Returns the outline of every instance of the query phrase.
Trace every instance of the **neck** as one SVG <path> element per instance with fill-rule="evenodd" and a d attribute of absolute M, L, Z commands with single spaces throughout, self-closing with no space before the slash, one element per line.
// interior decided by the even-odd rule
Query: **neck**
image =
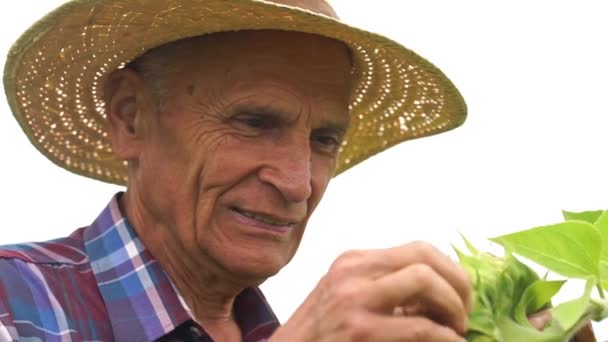
<path fill-rule="evenodd" d="M 216 340 L 238 340 L 242 337 L 234 316 L 234 301 L 237 295 L 247 286 L 237 281 L 231 279 L 221 267 L 213 262 L 202 252 L 192 253 L 177 237 L 174 227 L 161 220 L 155 219 L 160 216 L 151 214 L 132 192 L 127 191 L 120 199 L 121 209 L 147 250 L 151 253 L 171 280 L 186 303 L 196 321 Z"/>

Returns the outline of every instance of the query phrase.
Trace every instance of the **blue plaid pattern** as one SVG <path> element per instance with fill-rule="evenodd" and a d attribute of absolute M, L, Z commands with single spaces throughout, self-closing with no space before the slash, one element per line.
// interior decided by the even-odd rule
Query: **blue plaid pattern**
<path fill-rule="evenodd" d="M 117 194 L 91 226 L 79 229 L 68 237 L 47 242 L 11 245 L 0 248 L 0 341 L 36 340 L 53 341 L 172 341 L 171 336 L 183 336 L 178 327 L 189 327 L 189 331 L 199 331 L 197 341 L 212 341 L 202 328 L 192 320 L 191 312 L 183 303 L 171 282 L 158 263 L 146 249 L 120 211 Z M 257 342 L 266 340 L 280 324 L 258 288 L 247 288 L 235 299 L 235 314 L 243 335 L 243 341 Z"/>

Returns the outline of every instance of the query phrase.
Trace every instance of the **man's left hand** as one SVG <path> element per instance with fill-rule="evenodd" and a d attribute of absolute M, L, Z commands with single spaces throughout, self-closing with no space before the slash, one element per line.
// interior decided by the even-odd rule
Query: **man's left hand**
<path fill-rule="evenodd" d="M 542 330 L 550 323 L 552 318 L 549 310 L 545 310 L 534 314 L 528 317 L 529 322 L 538 330 Z M 579 330 L 575 336 L 571 341 L 574 342 L 596 342 L 596 340 L 592 327 L 591 323 L 589 323 Z"/>

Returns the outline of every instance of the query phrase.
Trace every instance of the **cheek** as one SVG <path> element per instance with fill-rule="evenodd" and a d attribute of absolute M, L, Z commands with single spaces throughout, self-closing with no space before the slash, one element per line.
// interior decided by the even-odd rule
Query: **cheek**
<path fill-rule="evenodd" d="M 336 164 L 335 161 L 324 158 L 316 161 L 314 157 L 311 167 L 311 182 L 312 192 L 311 197 L 308 203 L 310 214 L 314 210 L 319 203 L 334 173 Z"/>
<path fill-rule="evenodd" d="M 227 172 L 231 170 L 231 165 L 234 161 L 227 157 L 225 150 L 231 139 L 230 135 L 225 130 L 208 123 L 196 122 L 181 130 L 172 141 L 167 142 L 164 161 L 173 161 L 167 162 L 162 166 L 173 179 L 175 187 L 182 188 L 178 190 L 183 196 L 194 195 L 200 196 L 205 191 L 220 186 L 228 176 Z"/>
<path fill-rule="evenodd" d="M 184 238 L 191 239 L 198 225 L 199 218 L 208 217 L 219 193 L 230 181 L 231 159 L 226 157 L 222 151 L 228 136 L 217 130 L 213 132 L 208 130 L 203 130 L 195 125 L 189 125 L 189 127 L 179 127 L 172 130 L 167 129 L 163 135 L 159 134 L 146 145 L 146 150 L 138 161 L 138 169 L 136 177 L 137 187 L 148 207 L 165 220 L 175 227 Z"/>
<path fill-rule="evenodd" d="M 193 180 L 188 186 L 196 195 L 196 215 L 199 220 L 198 225 L 202 226 L 212 219 L 216 210 L 221 204 L 224 195 L 240 185 L 254 173 L 260 162 L 258 154 L 247 144 L 242 144 L 238 138 L 230 135 L 226 135 L 221 138 L 213 139 L 214 147 L 206 150 L 204 157 L 198 157 L 194 162 L 196 166 L 191 176 Z"/>
<path fill-rule="evenodd" d="M 223 187 L 231 187 L 243 177 L 252 172 L 256 166 L 256 159 L 259 164 L 259 157 L 253 148 L 251 144 L 242 144 L 239 139 L 229 135 L 214 139 L 205 141 L 214 147 L 206 147 L 205 152 L 196 157 L 194 161 L 201 170 L 200 179 L 200 190 L 206 190 L 210 188 Z"/>

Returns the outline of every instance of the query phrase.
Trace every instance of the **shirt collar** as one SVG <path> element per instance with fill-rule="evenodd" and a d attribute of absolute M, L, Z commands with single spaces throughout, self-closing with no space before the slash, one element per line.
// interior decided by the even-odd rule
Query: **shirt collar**
<path fill-rule="evenodd" d="M 159 264 L 145 247 L 120 210 L 118 201 L 122 193 L 117 193 L 91 226 L 86 228 L 84 234 L 85 248 L 100 292 L 103 297 L 116 341 L 137 341 L 154 340 L 168 333 L 186 321 L 192 319 L 190 312 L 168 277 Z M 278 326 L 278 321 L 259 289 L 251 288 L 243 291 L 235 300 L 235 316 L 246 340 L 248 335 L 254 335 L 265 329 Z"/>

